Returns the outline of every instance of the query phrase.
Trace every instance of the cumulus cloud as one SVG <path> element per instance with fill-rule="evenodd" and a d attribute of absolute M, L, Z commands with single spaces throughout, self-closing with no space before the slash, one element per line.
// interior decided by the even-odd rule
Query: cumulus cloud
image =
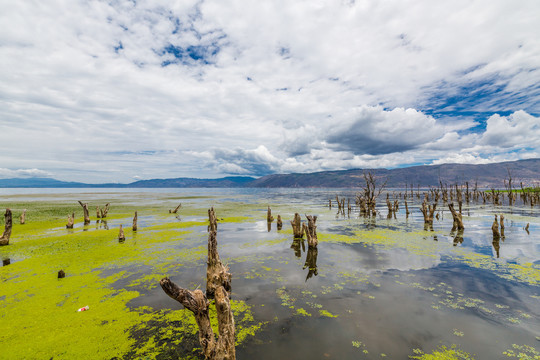
<path fill-rule="evenodd" d="M 439 162 L 453 154 L 464 161 L 534 156 L 539 153 L 537 127 L 540 91 L 540 45 L 537 40 L 540 26 L 534 14 L 540 12 L 540 4 L 533 1 L 516 4 L 501 0 L 441 2 L 412 1 L 310 2 L 264 2 L 250 3 L 227 0 L 76 2 L 49 0 L 46 6 L 22 1 L 3 2 L 0 6 L 0 128 L 0 163 L 6 169 L 37 168 L 66 180 L 94 182 L 131 181 L 136 174 L 142 179 L 160 177 L 216 177 L 225 174 L 265 175 L 272 172 L 311 171 L 357 167 L 392 167 L 406 164 Z"/>

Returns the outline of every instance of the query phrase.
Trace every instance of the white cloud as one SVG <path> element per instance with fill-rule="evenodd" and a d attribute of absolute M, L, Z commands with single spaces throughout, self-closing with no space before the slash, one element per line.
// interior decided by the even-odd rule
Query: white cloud
<path fill-rule="evenodd" d="M 539 153 L 537 123 L 540 75 L 540 25 L 535 16 L 540 10 L 539 2 L 475 1 L 433 2 L 417 1 L 307 2 L 267 1 L 252 3 L 233 0 L 131 2 L 68 2 L 52 0 L 45 4 L 20 1 L 4 2 L 0 5 L 0 126 L 0 164 L 7 169 L 38 168 L 64 180 L 99 182 L 165 177 L 214 177 L 226 174 L 262 174 L 271 172 L 394 166 L 410 163 L 430 163 L 449 158 L 467 161 L 532 156 Z M 484 117 L 468 118 L 467 110 L 488 112 Z M 485 133 L 480 125 L 487 120 Z"/>
<path fill-rule="evenodd" d="M 38 169 L 12 169 L 0 168 L 0 178 L 19 178 L 42 177 L 49 177 L 53 175 L 49 172 Z"/>

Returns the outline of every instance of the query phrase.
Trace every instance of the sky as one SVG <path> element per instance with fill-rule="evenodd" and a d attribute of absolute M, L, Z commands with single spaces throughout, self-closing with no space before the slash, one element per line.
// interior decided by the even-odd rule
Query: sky
<path fill-rule="evenodd" d="M 127 182 L 154 178 L 247 176 L 360 168 L 393 168 L 424 164 L 461 163 L 478 164 L 540 157 L 540 1 L 536 0 L 301 0 L 207 0 L 201 1 L 143 0 L 28 0 L 22 1 L 0 0 L 0 178 L 45 177 L 90 183 Z"/>

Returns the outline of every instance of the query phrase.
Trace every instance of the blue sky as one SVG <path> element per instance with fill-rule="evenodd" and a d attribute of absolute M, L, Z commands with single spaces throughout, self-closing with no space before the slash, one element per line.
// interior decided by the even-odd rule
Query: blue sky
<path fill-rule="evenodd" d="M 266 174 L 378 167 L 395 168 L 411 164 L 484 163 L 540 157 L 540 1 L 459 0 L 455 1 L 236 1 L 232 0 L 206 1 L 103 1 L 0 1 L 0 155 L 0 178 L 40 176 L 82 182 L 129 182 L 141 179 L 185 177 L 210 178 L 233 175 L 262 176 Z"/>

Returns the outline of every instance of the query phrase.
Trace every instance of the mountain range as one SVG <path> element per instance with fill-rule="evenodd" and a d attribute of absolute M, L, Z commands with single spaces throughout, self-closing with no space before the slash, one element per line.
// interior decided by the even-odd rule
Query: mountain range
<path fill-rule="evenodd" d="M 422 186 L 438 186 L 439 182 L 450 185 L 455 183 L 463 184 L 467 181 L 472 188 L 476 182 L 478 188 L 504 188 L 504 181 L 512 177 L 513 187 L 519 187 L 521 182 L 526 186 L 538 186 L 540 182 L 540 159 L 528 159 L 508 162 L 475 165 L 469 164 L 455 164 L 425 165 L 391 169 L 358 169 L 309 173 L 277 174 L 269 175 L 258 178 L 238 176 L 213 179 L 180 178 L 143 180 L 125 184 L 112 183 L 94 184 L 89 184 L 74 182 L 65 182 L 49 178 L 28 178 L 0 179 L 0 188 L 196 188 L 206 188 L 215 187 L 226 188 L 251 187 L 268 188 L 283 187 L 306 188 L 349 188 L 362 186 L 364 182 L 363 173 L 370 173 L 381 183 L 386 182 L 386 187 Z"/>

